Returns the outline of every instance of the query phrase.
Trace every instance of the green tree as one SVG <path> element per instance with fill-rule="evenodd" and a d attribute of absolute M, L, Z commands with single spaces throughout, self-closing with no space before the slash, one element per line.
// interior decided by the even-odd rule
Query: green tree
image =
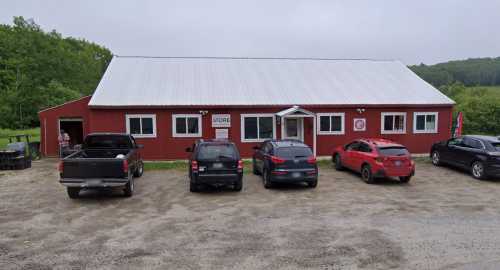
<path fill-rule="evenodd" d="M 111 52 L 107 49 L 94 43 L 69 37 L 65 38 L 55 31 L 45 32 L 31 19 L 27 20 L 22 17 L 14 17 L 12 25 L 0 25 L 0 128 L 16 128 L 38 126 L 38 119 L 37 112 L 41 109 L 79 97 L 93 93 L 112 56 Z"/>

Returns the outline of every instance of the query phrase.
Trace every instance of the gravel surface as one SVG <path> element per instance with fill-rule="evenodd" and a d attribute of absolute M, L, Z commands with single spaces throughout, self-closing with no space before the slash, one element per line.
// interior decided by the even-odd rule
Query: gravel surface
<path fill-rule="evenodd" d="M 85 192 L 82 199 L 72 200 L 67 197 L 65 188 L 58 183 L 55 160 L 45 160 L 34 163 L 32 169 L 21 171 L 0 171 L 0 269 L 285 269 L 500 269 L 500 181 L 478 181 L 464 173 L 423 162 L 417 163 L 417 174 L 408 185 L 394 180 L 385 179 L 373 185 L 364 184 L 355 173 L 335 171 L 329 168 L 321 169 L 318 187 L 314 189 L 295 185 L 280 186 L 271 190 L 265 190 L 259 177 L 249 174 L 245 174 L 243 191 L 238 193 L 227 190 L 211 189 L 201 193 L 189 193 L 186 173 L 179 171 L 147 171 L 136 183 L 136 194 L 131 198 L 122 198 L 118 192 Z"/>

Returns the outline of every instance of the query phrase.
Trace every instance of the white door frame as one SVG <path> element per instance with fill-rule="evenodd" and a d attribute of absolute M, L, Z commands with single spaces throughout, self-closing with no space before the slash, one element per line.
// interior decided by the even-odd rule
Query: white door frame
<path fill-rule="evenodd" d="M 296 139 L 302 141 L 304 141 L 304 117 L 290 116 L 284 116 L 282 120 L 281 131 L 282 139 Z M 299 136 L 295 137 L 289 137 L 285 136 L 286 134 L 286 127 L 285 127 L 287 118 L 288 119 L 297 119 L 297 130 L 298 128 L 297 135 Z"/>
<path fill-rule="evenodd" d="M 316 157 L 317 151 L 317 132 L 316 128 L 317 124 L 316 121 L 317 119 L 316 114 L 310 111 L 303 109 L 296 105 L 295 105 L 290 108 L 276 113 L 277 117 L 280 117 L 281 133 L 281 137 L 283 140 L 284 134 L 284 119 L 288 117 L 301 118 L 302 118 L 302 140 L 305 140 L 304 135 L 304 118 L 312 118 L 313 120 L 313 152 Z"/>

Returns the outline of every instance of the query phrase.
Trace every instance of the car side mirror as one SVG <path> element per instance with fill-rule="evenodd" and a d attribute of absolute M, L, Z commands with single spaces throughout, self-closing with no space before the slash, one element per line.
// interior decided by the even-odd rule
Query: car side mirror
<path fill-rule="evenodd" d="M 139 149 L 145 148 L 144 147 L 144 145 L 140 144 L 138 144 L 135 146 Z"/>
<path fill-rule="evenodd" d="M 184 149 L 186 150 L 184 151 L 188 152 L 192 152 L 192 151 L 191 147 L 188 147 Z"/>

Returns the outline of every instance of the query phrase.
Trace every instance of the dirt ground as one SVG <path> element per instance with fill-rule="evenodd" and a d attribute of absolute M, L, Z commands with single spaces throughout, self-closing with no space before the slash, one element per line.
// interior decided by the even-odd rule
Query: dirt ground
<path fill-rule="evenodd" d="M 80 200 L 69 200 L 64 189 L 58 182 L 55 160 L 36 161 L 32 169 L 13 172 L 0 171 L 0 269 L 292 269 L 500 269 L 500 181 L 476 181 L 468 175 L 448 168 L 437 168 L 426 162 L 417 163 L 417 174 L 408 185 L 392 180 L 383 180 L 373 186 L 363 183 L 356 174 L 336 171 L 330 168 L 320 170 L 319 186 L 315 189 L 293 185 L 281 186 L 272 190 L 265 190 L 259 177 L 249 174 L 245 174 L 243 191 L 239 193 L 227 190 L 213 189 L 200 193 L 189 193 L 186 173 L 179 171 L 148 171 L 136 183 L 136 194 L 131 198 L 123 198 L 116 192 L 86 192 Z"/>

